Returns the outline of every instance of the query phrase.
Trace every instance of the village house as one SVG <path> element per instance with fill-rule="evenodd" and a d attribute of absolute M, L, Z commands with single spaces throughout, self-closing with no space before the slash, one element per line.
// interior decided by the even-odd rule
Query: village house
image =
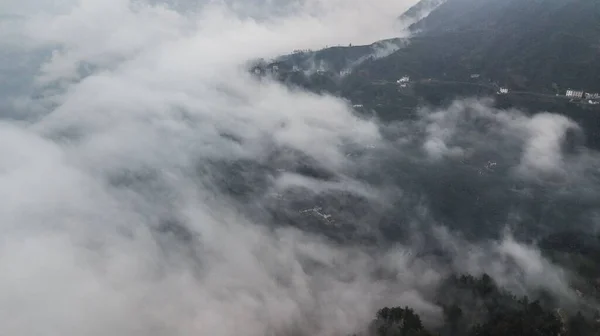
<path fill-rule="evenodd" d="M 584 92 L 580 90 L 574 90 L 568 89 L 570 90 L 567 90 L 565 95 L 568 97 L 573 98 L 577 98 L 581 99 L 583 96 Z"/>
<path fill-rule="evenodd" d="M 588 99 L 600 99 L 600 93 L 585 93 L 585 98 Z"/>

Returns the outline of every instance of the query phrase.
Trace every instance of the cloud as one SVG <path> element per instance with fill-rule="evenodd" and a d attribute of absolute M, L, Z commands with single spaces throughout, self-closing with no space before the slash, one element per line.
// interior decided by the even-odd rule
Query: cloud
<path fill-rule="evenodd" d="M 3 97 L 0 131 L 0 188 L 10 195 L 0 206 L 0 224 L 3 231 L 0 285 L 0 334 L 39 335 L 195 335 L 205 332 L 224 336 L 293 333 L 320 335 L 351 333 L 368 323 L 374 310 L 384 305 L 412 305 L 433 322 L 441 311 L 425 297 L 448 271 L 416 256 L 427 248 L 456 240 L 454 231 L 490 231 L 488 238 L 508 224 L 526 225 L 533 210 L 516 208 L 519 201 L 534 207 L 539 198 L 524 196 L 511 203 L 511 183 L 532 178 L 522 171 L 569 171 L 560 201 L 584 201 L 581 208 L 566 213 L 598 213 L 592 201 L 599 191 L 591 169 L 599 160 L 594 152 L 565 152 L 560 134 L 577 127 L 566 119 L 548 115 L 531 118 L 517 111 L 499 111 L 480 101 L 463 101 L 437 111 L 423 110 L 420 119 L 385 125 L 354 115 L 344 100 L 285 88 L 275 83 L 254 81 L 242 67 L 249 58 L 273 56 L 293 50 L 347 42 L 359 43 L 394 36 L 395 17 L 413 3 L 398 1 L 314 1 L 278 3 L 274 14 L 263 15 L 272 3 L 210 2 L 184 9 L 186 3 L 154 4 L 122 0 L 66 1 L 49 13 L 31 1 L 2 7 L 19 16 L 10 34 L 0 36 L 2 44 L 11 47 L 11 61 L 28 54 L 31 58 L 18 68 L 10 93 Z M 542 264 L 524 284 L 528 286 L 545 274 L 547 265 L 535 253 L 511 240 L 494 245 L 501 255 L 515 255 L 524 269 L 531 260 Z M 452 233 L 443 242 L 426 235 L 438 224 L 449 226 Z M 495 173 L 485 170 L 489 160 L 496 160 Z M 548 220 L 561 220 L 560 214 L 547 212 Z M 527 187 L 548 186 L 544 178 Z M 511 223 L 509 213 L 525 219 Z M 477 207 L 466 204 L 479 198 Z M 588 193 L 578 193 L 586 184 Z"/>
<path fill-rule="evenodd" d="M 521 167 L 525 174 L 547 173 L 560 172 L 561 168 L 565 166 L 564 160 L 566 155 L 565 151 L 567 144 L 568 131 L 577 132 L 581 131 L 578 126 L 574 122 L 563 116 L 548 114 L 539 114 L 532 118 L 528 126 L 528 137 L 522 158 Z"/>
<path fill-rule="evenodd" d="M 0 295 L 5 303 L 0 316 L 2 334 L 121 335 L 190 335 L 208 331 L 216 335 L 279 333 L 295 329 L 316 334 L 351 331 L 366 323 L 386 291 L 395 288 L 401 294 L 403 285 L 382 285 L 367 272 L 374 258 L 359 248 L 339 248 L 315 236 L 285 227 L 275 230 L 247 215 L 244 205 L 229 197 L 229 175 L 222 179 L 219 171 L 245 160 L 260 168 L 269 162 L 272 150 L 300 152 L 342 177 L 349 163 L 342 148 L 354 144 L 367 145 L 380 139 L 376 125 L 353 116 L 345 103 L 334 98 L 290 91 L 273 83 L 258 84 L 239 68 L 248 57 L 278 53 L 296 45 L 331 42 L 341 29 L 317 16 L 299 14 L 285 20 L 257 21 L 239 17 L 214 4 L 196 13 L 180 13 L 166 7 L 116 1 L 82 1 L 56 13 L 35 13 L 19 22 L 19 34 L 27 41 L 13 50 L 24 54 L 53 52 L 36 67 L 40 72 L 20 72 L 25 84 L 6 98 L 22 100 L 3 106 L 13 118 L 2 122 L 2 188 L 12 195 L 0 208 L 4 238 L 0 263 L 10 273 L 0 279 Z M 278 176 L 266 176 L 269 187 L 280 185 Z M 376 38 L 380 36 L 358 36 L 355 29 L 346 38 Z M 294 179 L 290 185 L 309 185 L 304 180 Z M 32 108 L 37 112 L 32 119 L 24 117 Z M 14 11 L 26 15 L 25 3 Z M 345 181 L 332 184 L 345 189 Z M 414 293 L 405 300 L 418 301 Z"/>

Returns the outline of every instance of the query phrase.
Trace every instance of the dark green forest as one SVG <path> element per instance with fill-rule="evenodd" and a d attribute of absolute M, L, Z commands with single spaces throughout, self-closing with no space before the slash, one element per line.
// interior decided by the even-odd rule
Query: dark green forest
<path fill-rule="evenodd" d="M 490 275 L 484 274 L 478 277 L 471 275 L 453 275 L 445 279 L 435 294 L 435 301 L 443 310 L 443 320 L 440 326 L 429 327 L 425 325 L 418 314 L 409 307 L 386 307 L 378 311 L 369 328 L 368 335 L 389 336 L 438 335 L 445 336 L 499 336 L 507 335 L 532 336 L 595 336 L 600 334 L 600 236 L 592 236 L 575 232 L 560 232 L 548 236 L 539 242 L 540 250 L 551 260 L 573 273 L 571 286 L 581 295 L 576 306 L 562 304 L 551 292 L 539 291 L 532 297 L 514 295 L 510 292 L 499 287 Z"/>
<path fill-rule="evenodd" d="M 490 276 L 483 274 L 480 278 L 467 275 L 448 278 L 438 294 L 443 311 L 444 320 L 440 326 L 430 328 L 426 327 L 417 313 L 409 307 L 386 307 L 379 310 L 369 327 L 367 334 L 381 336 L 426 336 L 430 335 L 467 336 L 502 336 L 506 335 L 525 336 L 587 336 L 600 335 L 600 316 L 596 313 L 577 311 L 568 312 L 552 305 L 551 300 L 532 300 L 527 297 L 517 297 L 497 287 Z"/>

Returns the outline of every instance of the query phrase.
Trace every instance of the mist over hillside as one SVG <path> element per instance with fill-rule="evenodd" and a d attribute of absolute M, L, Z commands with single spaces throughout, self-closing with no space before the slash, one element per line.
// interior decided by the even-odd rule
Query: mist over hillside
<path fill-rule="evenodd" d="M 469 97 L 446 104 L 418 104 L 404 112 L 382 119 L 380 114 L 362 113 L 351 100 L 330 91 L 355 90 L 344 83 L 368 84 L 360 69 L 377 67 L 414 45 L 416 37 L 410 9 L 417 1 L 209 1 L 64 0 L 51 5 L 38 0 L 2 3 L 0 17 L 0 188 L 5 192 L 0 211 L 0 335 L 533 335 L 535 328 L 553 335 L 596 335 L 599 289 L 600 153 L 587 143 L 586 126 L 565 114 L 500 107 L 490 98 Z M 311 78 L 304 88 L 292 80 L 248 72 L 248 61 L 276 59 L 282 70 Z M 425 21 L 453 0 L 411 10 Z M 332 80 L 334 90 L 316 90 L 312 78 Z M 321 50 L 324 46 L 354 45 Z"/>

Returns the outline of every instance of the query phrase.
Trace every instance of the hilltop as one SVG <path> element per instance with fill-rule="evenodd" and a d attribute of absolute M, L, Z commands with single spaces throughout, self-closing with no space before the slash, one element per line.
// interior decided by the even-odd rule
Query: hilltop
<path fill-rule="evenodd" d="M 409 27 L 413 34 L 410 39 L 391 41 L 400 47 L 392 52 L 368 59 L 372 46 L 356 46 L 329 48 L 320 51 L 302 53 L 302 57 L 287 56 L 277 60 L 295 64 L 306 70 L 308 66 L 307 59 L 318 60 L 319 67 L 336 72 L 342 71 L 367 74 L 370 80 L 395 80 L 404 75 L 422 78 L 439 78 L 468 79 L 470 75 L 475 73 L 512 89 L 558 93 L 569 88 L 600 92 L 600 64 L 597 60 L 600 54 L 600 2 L 592 0 L 538 0 L 532 1 L 510 0 L 503 1 L 483 0 L 423 0 L 405 13 L 400 19 L 421 18 Z M 433 8 L 427 15 L 426 8 Z"/>
<path fill-rule="evenodd" d="M 409 28 L 412 37 L 377 42 L 367 46 L 339 46 L 316 51 L 299 51 L 279 58 L 267 68 L 281 81 L 300 86 L 316 92 L 326 92 L 345 97 L 361 108 L 368 110 L 384 119 L 405 118 L 421 105 L 446 105 L 456 98 L 478 96 L 495 96 L 497 107 L 517 107 L 529 112 L 547 111 L 566 114 L 586 127 L 588 142 L 592 147 L 600 147 L 600 131 L 594 127 L 600 118 L 600 104 L 589 104 L 587 100 L 572 99 L 565 96 L 568 89 L 600 94 L 600 18 L 600 2 L 592 0 L 508 0 L 504 1 L 484 0 L 423 0 L 399 17 L 404 20 L 415 21 Z M 409 82 L 398 85 L 397 80 L 406 76 L 410 78 Z M 502 88 L 511 94 L 498 95 Z"/>
<path fill-rule="evenodd" d="M 405 72 L 425 77 L 439 77 L 466 78 L 469 74 L 477 73 L 513 88 L 548 92 L 561 91 L 571 88 L 600 92 L 600 65 L 597 61 L 600 51 L 600 2 L 592 0 L 538 0 L 532 1 L 510 0 L 501 1 L 485 0 L 447 0 L 422 20 L 410 26 L 414 34 L 409 46 L 378 62 L 369 65 L 368 69 L 373 76 L 391 79 Z"/>

